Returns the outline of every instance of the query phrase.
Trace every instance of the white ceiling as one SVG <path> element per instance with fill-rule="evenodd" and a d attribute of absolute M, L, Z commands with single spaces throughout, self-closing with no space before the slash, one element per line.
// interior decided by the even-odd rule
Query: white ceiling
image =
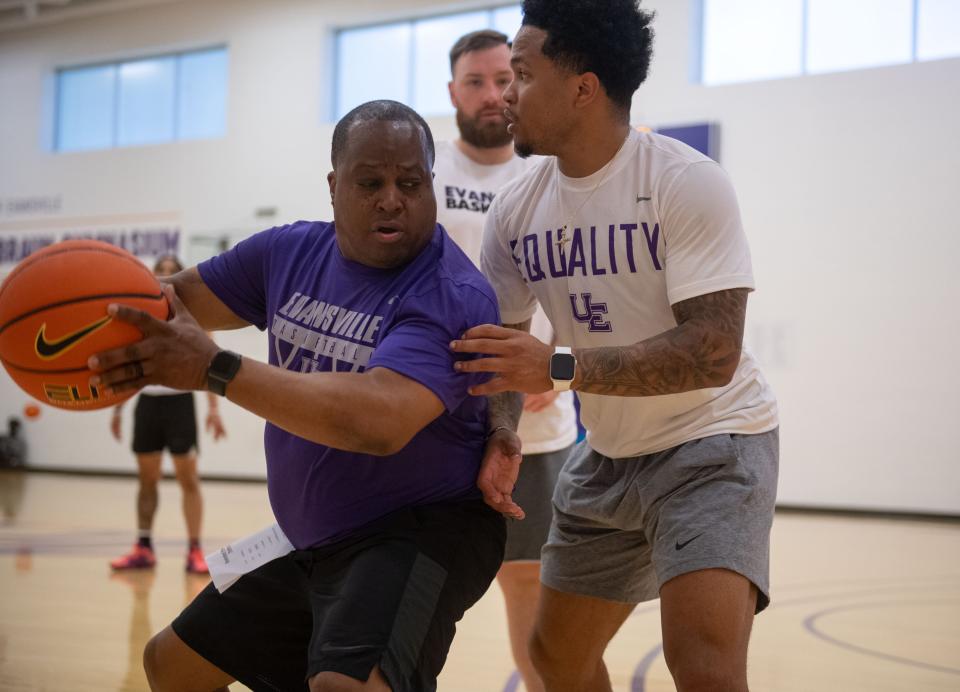
<path fill-rule="evenodd" d="M 0 31 L 11 31 L 101 14 L 131 10 L 146 6 L 178 1 L 182 0 L 0 0 Z"/>

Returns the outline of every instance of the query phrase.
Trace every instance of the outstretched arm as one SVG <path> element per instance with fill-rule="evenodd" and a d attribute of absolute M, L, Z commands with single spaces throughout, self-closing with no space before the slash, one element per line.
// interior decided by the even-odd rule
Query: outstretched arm
<path fill-rule="evenodd" d="M 443 404 L 431 390 L 413 380 L 385 368 L 374 368 L 362 373 L 297 373 L 244 357 L 239 371 L 227 388 L 227 399 L 291 433 L 317 443 L 350 451 L 380 455 L 393 454 L 406 445 L 415 434 L 443 412 Z M 119 305 L 110 305 L 109 312 L 117 318 L 135 325 L 144 333 L 144 339 L 128 346 L 99 354 L 90 359 L 89 367 L 97 373 L 91 381 L 121 391 L 157 382 L 183 390 L 205 390 L 207 386 L 206 372 L 218 348 L 178 298 L 171 285 L 165 290 L 174 312 L 174 318 L 164 323 L 139 310 Z"/>
<path fill-rule="evenodd" d="M 740 359 L 748 291 L 744 289 L 732 289 L 707 294 L 679 302 L 672 307 L 678 326 L 641 342 L 625 346 L 574 349 L 578 364 L 572 389 L 588 393 L 619 396 L 650 396 L 679 393 L 705 388 L 723 386 L 733 377 Z M 488 395 L 504 391 L 535 393 L 550 390 L 549 361 L 553 349 L 528 334 L 490 325 L 483 325 L 467 331 L 465 338 L 452 343 L 453 351 L 485 354 L 485 358 L 457 361 L 457 368 L 464 372 L 493 372 L 498 374 L 488 382 L 471 389 L 473 395 Z"/>

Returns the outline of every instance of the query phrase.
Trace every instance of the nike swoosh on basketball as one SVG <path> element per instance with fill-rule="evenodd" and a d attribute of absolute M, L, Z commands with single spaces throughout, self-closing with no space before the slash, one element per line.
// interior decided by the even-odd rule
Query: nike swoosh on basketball
<path fill-rule="evenodd" d="M 675 545 L 675 549 L 679 551 L 686 547 L 689 544 L 704 534 L 701 533 L 693 537 L 682 543 L 677 541 Z"/>
<path fill-rule="evenodd" d="M 45 332 L 47 324 L 42 324 L 37 334 L 35 347 L 37 353 L 42 359 L 49 360 L 57 357 L 86 337 L 104 326 L 112 320 L 111 316 L 106 316 L 86 326 L 57 340 L 48 341 Z"/>

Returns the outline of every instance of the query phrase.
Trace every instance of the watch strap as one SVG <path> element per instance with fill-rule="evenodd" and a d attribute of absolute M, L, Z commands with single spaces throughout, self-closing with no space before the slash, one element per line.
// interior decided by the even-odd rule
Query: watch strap
<path fill-rule="evenodd" d="M 227 384 L 235 377 L 241 366 L 242 359 L 239 354 L 226 350 L 220 350 L 213 358 L 207 372 L 207 386 L 208 390 L 220 396 L 225 396 Z"/>

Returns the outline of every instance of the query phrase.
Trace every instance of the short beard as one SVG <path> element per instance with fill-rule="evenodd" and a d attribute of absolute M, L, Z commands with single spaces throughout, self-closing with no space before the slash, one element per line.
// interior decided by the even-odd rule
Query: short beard
<path fill-rule="evenodd" d="M 523 143 L 516 140 L 514 142 L 514 149 L 517 156 L 522 159 L 528 158 L 534 154 L 533 146 L 528 143 Z"/>
<path fill-rule="evenodd" d="M 486 125 L 478 125 L 478 118 L 468 118 L 459 108 L 456 112 L 456 119 L 461 137 L 465 142 L 480 149 L 488 149 L 502 147 L 510 144 L 513 138 L 506 128 L 508 124 L 505 118 L 498 122 L 492 122 Z"/>

